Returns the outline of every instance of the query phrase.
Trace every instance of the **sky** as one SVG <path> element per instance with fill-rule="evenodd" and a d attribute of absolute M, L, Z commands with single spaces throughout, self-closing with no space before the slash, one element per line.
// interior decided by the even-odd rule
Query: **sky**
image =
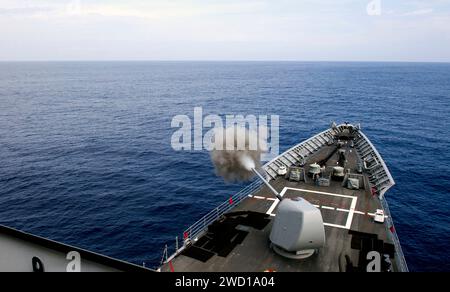
<path fill-rule="evenodd" d="M 450 0 L 136 0 L 0 0 L 0 61 L 33 60 L 40 61 L 51 60 L 233 60 L 372 61 L 450 62 Z"/>

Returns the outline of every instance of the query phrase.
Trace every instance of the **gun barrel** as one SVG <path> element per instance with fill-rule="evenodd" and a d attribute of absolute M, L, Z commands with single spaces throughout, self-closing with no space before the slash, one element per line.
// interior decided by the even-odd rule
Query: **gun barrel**
<path fill-rule="evenodd" d="M 265 184 L 274 194 L 281 202 L 282 198 L 281 195 L 276 191 L 262 175 L 254 168 L 252 168 L 252 170 Z"/>

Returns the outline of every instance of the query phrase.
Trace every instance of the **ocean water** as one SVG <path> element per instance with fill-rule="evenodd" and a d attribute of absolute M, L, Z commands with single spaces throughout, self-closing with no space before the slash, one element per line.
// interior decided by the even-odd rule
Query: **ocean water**
<path fill-rule="evenodd" d="M 279 115 L 281 151 L 329 127 L 331 121 L 361 123 L 363 129 L 384 158 L 397 184 L 386 194 L 408 264 L 412 271 L 450 271 L 450 174 L 449 170 L 450 154 L 450 64 L 390 63 L 220 62 L 52 62 L 46 63 L 0 63 L 0 223 L 36 234 L 139 264 L 146 262 L 147 266 L 158 266 L 165 243 L 173 243 L 176 235 L 242 187 L 244 184 L 227 184 L 215 175 L 208 153 L 204 151 L 174 151 L 170 146 L 172 117 L 181 114 L 193 116 L 193 107 L 201 106 L 206 114 L 230 114 Z"/>

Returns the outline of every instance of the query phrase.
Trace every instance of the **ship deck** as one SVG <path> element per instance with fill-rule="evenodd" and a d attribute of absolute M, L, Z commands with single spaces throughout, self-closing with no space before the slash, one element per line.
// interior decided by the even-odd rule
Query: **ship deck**
<path fill-rule="evenodd" d="M 161 271 L 192 272 L 259 272 L 266 271 L 295 272 L 364 271 L 367 264 L 366 256 L 368 251 L 378 251 L 382 254 L 389 254 L 392 264 L 392 270 L 396 271 L 395 249 L 388 235 L 389 229 L 386 225 L 374 222 L 374 214 L 377 209 L 383 209 L 379 198 L 371 192 L 368 173 L 362 172 L 364 186 L 357 190 L 351 190 L 342 186 L 342 181 L 331 180 L 330 186 L 317 186 L 311 177 L 306 177 L 306 181 L 296 182 L 279 176 L 269 182 L 284 198 L 302 197 L 320 209 L 324 221 L 326 241 L 325 247 L 309 258 L 301 260 L 287 259 L 277 254 L 270 246 L 269 236 L 279 201 L 266 186 L 245 199 L 221 219 L 214 223 L 205 234 L 161 267 Z M 310 164 L 329 158 L 325 165 L 330 168 L 337 165 L 339 156 L 335 145 L 324 145 L 316 152 L 307 158 L 304 168 L 307 174 Z M 355 175 L 360 158 L 356 150 L 348 143 L 341 148 L 346 150 L 348 160 L 345 168 Z"/>

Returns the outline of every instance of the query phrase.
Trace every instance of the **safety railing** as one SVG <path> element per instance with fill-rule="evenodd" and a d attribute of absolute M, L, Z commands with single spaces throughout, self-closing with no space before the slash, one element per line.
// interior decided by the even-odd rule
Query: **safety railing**
<path fill-rule="evenodd" d="M 193 241 L 197 240 L 201 235 L 205 233 L 209 225 L 216 221 L 232 209 L 250 195 L 259 190 L 262 186 L 262 181 L 258 180 L 255 180 L 237 193 L 229 198 L 226 202 L 224 202 L 204 216 L 199 220 L 183 232 L 182 239 L 182 245 L 180 245 L 180 237 L 177 236 L 175 242 L 171 245 L 166 245 L 163 251 L 161 262 L 161 264 L 169 262 L 172 258 L 181 252 L 188 245 Z"/>
<path fill-rule="evenodd" d="M 384 197 L 382 198 L 381 199 L 381 203 L 383 207 L 384 212 L 387 217 L 387 227 L 390 229 L 387 231 L 391 233 L 391 238 L 395 247 L 396 251 L 396 261 L 399 271 L 403 272 L 407 272 L 409 271 L 403 252 L 399 239 L 396 232 L 388 204 Z"/>
<path fill-rule="evenodd" d="M 403 252 L 393 221 L 388 204 L 384 196 L 384 195 L 395 183 L 383 159 L 369 139 L 360 131 L 360 140 L 356 143 L 365 144 L 364 153 L 361 153 L 361 148 L 357 147 L 359 154 L 363 157 L 369 155 L 376 157 L 380 164 L 379 168 L 376 172 L 373 172 L 375 180 L 371 184 L 371 188 L 378 192 L 378 196 L 381 202 L 382 207 L 387 218 L 386 227 L 391 235 L 391 238 L 396 250 L 396 261 L 399 271 L 404 272 L 409 272 L 408 267 Z"/>
<path fill-rule="evenodd" d="M 185 241 L 194 240 L 199 236 L 206 230 L 209 225 L 221 217 L 221 216 L 229 211 L 242 201 L 244 199 L 261 188 L 262 184 L 261 180 L 256 180 L 250 184 L 221 204 L 203 217 L 183 232 L 183 237 Z"/>

